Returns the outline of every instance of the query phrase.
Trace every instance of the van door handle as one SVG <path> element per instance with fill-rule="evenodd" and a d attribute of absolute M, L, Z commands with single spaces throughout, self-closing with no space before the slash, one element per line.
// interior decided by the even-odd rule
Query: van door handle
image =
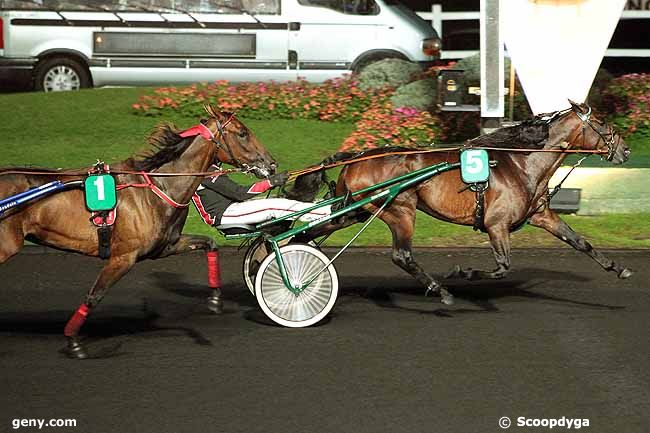
<path fill-rule="evenodd" d="M 301 23 L 299 22 L 289 22 L 289 30 L 292 31 L 299 31 L 301 27 Z"/>

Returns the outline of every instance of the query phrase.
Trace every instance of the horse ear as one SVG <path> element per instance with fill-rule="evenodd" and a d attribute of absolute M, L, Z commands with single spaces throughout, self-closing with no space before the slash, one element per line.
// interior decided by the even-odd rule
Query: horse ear
<path fill-rule="evenodd" d="M 574 112 L 581 112 L 582 110 L 579 104 L 570 99 L 568 99 L 569 104 L 570 102 L 571 107 Z"/>
<path fill-rule="evenodd" d="M 217 117 L 217 112 L 212 105 L 208 104 L 205 104 L 204 106 L 204 110 L 207 112 L 210 117 Z"/>
<path fill-rule="evenodd" d="M 572 110 L 577 113 L 585 114 L 591 111 L 591 107 L 584 103 L 577 103 L 574 101 L 570 99 L 568 99 L 568 100 L 571 105 Z"/>

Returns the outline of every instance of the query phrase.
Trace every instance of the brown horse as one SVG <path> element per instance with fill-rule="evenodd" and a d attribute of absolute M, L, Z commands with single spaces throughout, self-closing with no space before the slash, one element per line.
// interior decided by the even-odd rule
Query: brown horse
<path fill-rule="evenodd" d="M 87 315 L 102 299 L 109 288 L 128 272 L 136 262 L 146 259 L 155 259 L 194 250 L 205 250 L 215 264 L 217 246 L 211 237 L 180 234 L 189 211 L 187 205 L 203 176 L 150 177 L 152 181 L 166 195 L 181 206 L 173 206 L 145 188 L 126 188 L 118 192 L 118 215 L 111 235 L 111 255 L 80 307 L 67 324 L 64 333 L 68 340 L 67 353 L 72 357 L 83 358 L 88 356 L 77 337 Z M 276 162 L 248 128 L 230 113 L 216 112 L 212 107 L 205 107 L 210 118 L 194 129 L 204 134 L 184 137 L 172 126 L 167 124 L 159 125 L 147 140 L 154 149 L 147 154 L 109 166 L 113 172 L 128 171 L 166 173 L 178 173 L 205 172 L 212 164 L 221 162 L 246 169 L 260 176 L 267 176 L 275 171 Z M 0 263 L 5 262 L 22 248 L 24 238 L 43 245 L 92 256 L 99 255 L 97 228 L 90 222 L 90 215 L 84 204 L 84 194 L 79 188 L 61 192 L 8 213 L 0 222 Z M 0 173 L 0 198 L 7 197 L 54 180 L 65 182 L 79 180 L 80 176 L 64 176 L 51 169 L 49 175 L 2 173 L 25 169 L 2 169 Z M 115 179 L 118 185 L 143 184 L 143 176 L 138 174 L 118 174 Z M 213 310 L 220 310 L 222 303 L 218 282 L 210 281 L 213 293 L 209 301 Z"/>
<path fill-rule="evenodd" d="M 549 208 L 549 180 L 567 156 L 562 150 L 602 150 L 608 160 L 618 165 L 629 158 L 630 150 L 612 128 L 595 119 L 587 105 L 572 103 L 572 108 L 559 112 L 539 116 L 520 125 L 503 129 L 467 142 L 468 147 L 510 147 L 512 151 L 492 151 L 489 157 L 498 163 L 490 172 L 489 187 L 485 193 L 485 207 L 482 228 L 489 236 L 497 266 L 494 271 L 464 270 L 458 266 L 448 275 L 470 279 L 481 278 L 502 278 L 509 272 L 511 247 L 510 233 L 527 222 L 543 229 L 594 259 L 606 270 L 616 272 L 619 278 L 628 278 L 633 273 L 597 252 L 583 237 L 576 233 Z M 391 229 L 393 240 L 393 261 L 423 284 L 427 290 L 440 295 L 443 303 L 452 304 L 453 298 L 441 284 L 423 269 L 413 258 L 411 247 L 417 209 L 443 221 L 464 225 L 475 225 L 477 196 L 466 187 L 457 171 L 447 171 L 400 194 L 379 216 Z M 443 162 L 459 162 L 458 152 L 399 155 L 399 149 L 391 149 L 390 155 L 346 165 L 340 174 L 336 187 L 336 195 L 344 195 L 415 170 Z M 321 171 L 298 177 L 295 188 L 287 193 L 290 198 L 309 201 L 326 178 Z M 361 212 L 325 226 L 307 234 L 306 241 L 365 219 L 379 206 L 371 203 Z M 324 161 L 322 165 L 353 158 L 359 155 L 337 154 Z M 379 148 L 375 153 L 387 152 Z M 522 148 L 532 151 L 521 152 Z"/>

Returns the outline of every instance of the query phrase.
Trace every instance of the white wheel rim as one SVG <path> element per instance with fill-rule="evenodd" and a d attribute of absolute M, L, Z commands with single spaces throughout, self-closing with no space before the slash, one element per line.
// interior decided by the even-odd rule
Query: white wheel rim
<path fill-rule="evenodd" d="M 267 256 L 269 252 L 264 241 L 260 239 L 260 242 L 255 241 L 249 248 L 246 253 L 243 266 L 243 276 L 245 284 L 253 296 L 255 296 L 255 279 L 257 272 L 252 271 L 253 266 L 257 265 L 257 269 L 259 270 L 261 264 Z M 291 239 L 286 239 L 278 243 L 281 246 L 287 245 Z M 307 244 L 311 246 L 316 246 L 315 242 L 311 241 Z"/>
<path fill-rule="evenodd" d="M 43 83 L 43 87 L 46 92 L 66 91 L 79 90 L 80 88 L 80 78 L 76 71 L 70 67 L 65 65 L 59 65 L 50 69 L 45 75 Z"/>
<path fill-rule="evenodd" d="M 271 254 L 264 260 L 257 274 L 255 286 L 258 303 L 266 315 L 275 322 L 283 326 L 292 327 L 306 327 L 319 322 L 330 312 L 336 300 L 338 292 L 338 278 L 334 267 L 330 265 L 314 279 L 312 283 L 300 293 L 296 295 L 285 286 L 279 271 L 279 267 L 275 258 L 275 254 Z M 290 281 L 299 284 L 307 281 L 321 270 L 330 261 L 325 255 L 315 248 L 300 244 L 296 244 L 282 247 L 281 251 Z"/>

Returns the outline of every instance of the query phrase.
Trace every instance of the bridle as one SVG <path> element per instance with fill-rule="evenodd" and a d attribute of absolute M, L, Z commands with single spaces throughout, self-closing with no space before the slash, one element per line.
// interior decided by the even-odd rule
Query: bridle
<path fill-rule="evenodd" d="M 217 117 L 212 117 L 216 122 L 218 137 L 207 127 L 208 119 L 201 119 L 199 124 L 179 133 L 180 136 L 184 138 L 200 135 L 203 139 L 210 140 L 216 147 L 217 151 L 221 149 L 227 154 L 235 166 L 248 170 L 251 168 L 236 157 L 227 143 L 226 138 L 227 131 L 225 129 L 228 124 L 230 124 L 235 116 L 235 113 L 230 113 L 229 116 L 222 124 Z"/>
<path fill-rule="evenodd" d="M 616 132 L 611 128 L 604 134 L 601 129 L 596 127 L 590 119 L 592 112 L 592 108 L 587 105 L 588 109 L 586 113 L 583 113 L 579 111 L 574 111 L 577 116 L 582 122 L 582 129 L 583 149 L 586 143 L 586 129 L 588 125 L 603 141 L 607 149 L 607 156 L 604 158 L 608 161 L 612 161 L 617 151 L 620 144 L 620 139 L 616 141 Z"/>

